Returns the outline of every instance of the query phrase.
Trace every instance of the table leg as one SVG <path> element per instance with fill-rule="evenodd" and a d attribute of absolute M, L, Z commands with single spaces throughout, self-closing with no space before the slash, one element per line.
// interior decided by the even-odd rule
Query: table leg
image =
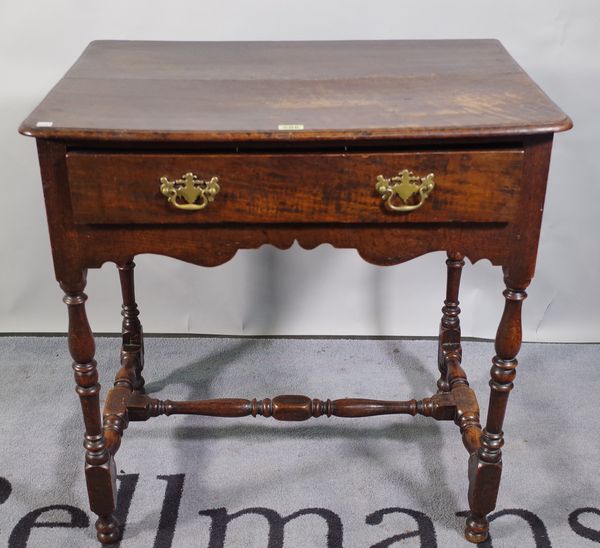
<path fill-rule="evenodd" d="M 480 450 L 471 455 L 469 463 L 469 505 L 471 511 L 466 523 L 465 536 L 467 540 L 475 543 L 484 541 L 488 535 L 489 525 L 486 515 L 495 509 L 502 468 L 502 448 L 504 441 L 502 428 L 509 394 L 513 387 L 513 381 L 516 375 L 517 355 L 521 345 L 522 336 L 521 329 L 521 314 L 522 302 L 527 296 L 525 291 L 530 280 L 523 281 L 511 278 L 505 268 L 505 307 L 495 340 L 496 355 L 492 361 L 490 388 L 490 396 L 486 426 L 482 433 Z"/>
<path fill-rule="evenodd" d="M 135 372 L 135 380 L 133 386 L 134 392 L 144 393 L 144 386 L 145 382 L 142 373 L 144 365 L 144 352 L 143 331 L 142 326 L 139 320 L 139 311 L 135 299 L 134 272 L 135 264 L 132 260 L 126 263 L 118 266 L 123 303 L 121 313 L 123 317 L 122 328 L 122 352 L 127 352 L 130 358 L 136 359 Z"/>
<path fill-rule="evenodd" d="M 116 471 L 114 462 L 106 447 L 105 439 L 103 435 L 99 401 L 100 384 L 95 359 L 95 344 L 85 310 L 86 294 L 82 292 L 85 287 L 85 272 L 82 272 L 78 282 L 60 283 L 65 292 L 64 301 L 68 307 L 69 319 L 68 337 L 70 353 L 73 359 L 73 369 L 77 386 L 76 390 L 80 398 L 85 428 L 84 446 L 85 450 L 85 471 L 90 509 L 99 516 L 96 523 L 97 537 L 104 545 L 120 540 L 121 528 L 114 515 L 116 504 Z"/>
<path fill-rule="evenodd" d="M 460 323 L 459 317 L 460 311 L 458 298 L 462 269 L 464 265 L 463 255 L 456 252 L 448 252 L 446 261 L 447 269 L 447 276 L 446 297 L 442 311 L 443 315 L 441 320 L 438 343 L 438 366 L 440 373 L 440 377 L 437 383 L 439 392 L 447 392 L 451 389 L 447 377 L 447 360 L 452 353 L 460 362 L 462 358 Z"/>

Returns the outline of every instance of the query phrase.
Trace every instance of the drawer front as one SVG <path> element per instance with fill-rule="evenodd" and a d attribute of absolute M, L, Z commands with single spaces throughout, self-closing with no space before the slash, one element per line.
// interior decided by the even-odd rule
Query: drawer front
<path fill-rule="evenodd" d="M 162 154 L 70 152 L 66 158 L 75 224 L 163 224 L 239 222 L 262 223 L 324 222 L 347 223 L 376 223 L 509 222 L 517 212 L 522 178 L 523 150 L 500 150 L 435 151 L 434 152 L 305 154 Z M 198 176 L 198 181 L 186 181 L 191 192 L 185 192 L 185 176 L 188 172 Z M 417 178 L 410 180 L 398 175 L 404 170 L 410 170 Z M 214 177 L 219 178 L 211 183 L 212 195 L 206 191 L 207 183 Z M 424 189 L 433 180 L 426 177 L 432 173 L 434 185 Z M 180 195 L 172 197 L 175 188 L 180 188 Z M 170 184 L 178 180 L 182 181 L 174 187 Z"/>

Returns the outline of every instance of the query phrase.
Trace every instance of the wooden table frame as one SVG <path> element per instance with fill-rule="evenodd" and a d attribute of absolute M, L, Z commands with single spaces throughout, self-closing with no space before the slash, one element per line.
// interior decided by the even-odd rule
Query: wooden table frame
<path fill-rule="evenodd" d="M 160 415 L 193 414 L 219 417 L 263 416 L 285 421 L 305 420 L 315 416 L 360 417 L 386 414 L 417 414 L 456 423 L 469 456 L 469 507 L 465 536 L 471 543 L 486 540 L 489 526 L 486 516 L 495 508 L 502 467 L 503 425 L 509 393 L 513 387 L 521 338 L 521 307 L 534 272 L 553 134 L 570 127 L 570 121 L 545 98 L 543 118 L 505 126 L 415 128 L 352 130 L 346 128 L 293 133 L 272 131 L 183 132 L 176 129 L 127 131 L 100 127 L 78 128 L 57 124 L 51 129 L 34 123 L 52 111 L 52 104 L 40 107 L 20 128 L 23 133 L 36 136 L 56 275 L 69 313 L 69 346 L 85 424 L 85 469 L 91 510 L 98 515 L 97 536 L 102 543 L 116 542 L 123 533 L 114 515 L 116 498 L 114 458 L 128 424 Z M 203 266 L 215 266 L 230 260 L 239 249 L 253 249 L 268 243 L 285 250 L 296 241 L 308 250 L 326 242 L 337 248 L 355 248 L 364 259 L 376 265 L 394 265 L 432 251 L 447 250 L 447 286 L 439 335 L 437 392 L 421 400 L 387 401 L 364 399 L 313 399 L 306 396 L 285 395 L 264 399 L 218 399 L 183 402 L 153 399 L 144 392 L 144 343 L 134 288 L 134 256 L 152 252 Z M 176 220 L 155 224 L 137 222 L 135 205 L 114 215 L 133 215 L 132 222 L 85 223 L 86 215 L 104 215 L 104 209 L 86 212 L 85 207 L 99 203 L 101 197 L 85 201 L 80 193 L 94 192 L 98 165 L 109 174 L 122 154 L 199 155 L 221 155 L 228 161 L 243 148 L 251 163 L 258 153 L 269 155 L 296 154 L 297 163 L 308 173 L 318 169 L 327 154 L 365 158 L 383 151 L 398 153 L 445 151 L 465 162 L 480 151 L 515 151 L 520 168 L 499 174 L 515 180 L 514 210 L 505 221 L 403 222 L 384 211 L 381 222 L 366 221 L 358 212 L 355 222 L 333 222 L 327 217 L 280 221 L 265 214 L 265 222 L 220 222 L 217 217 L 211 221 L 178 224 Z M 505 306 L 496 337 L 491 371 L 488 413 L 484 428 L 480 426 L 478 402 L 461 365 L 459 286 L 465 258 L 473 262 L 485 258 L 503 269 Z M 94 353 L 94 339 L 85 311 L 86 272 L 108 261 L 117 263 L 123 299 L 121 365 L 101 413 L 99 379 Z M 486 200 L 483 186 L 471 199 Z M 304 195 L 296 198 L 299 208 L 311 200 Z M 428 212 L 424 206 L 423 215 L 435 215 L 435 201 Z M 135 177 L 133 169 L 122 177 L 125 182 Z M 165 202 L 165 216 L 174 215 Z M 372 198 L 374 206 L 381 203 L 376 194 Z M 115 199 L 105 207 L 117 207 Z"/>

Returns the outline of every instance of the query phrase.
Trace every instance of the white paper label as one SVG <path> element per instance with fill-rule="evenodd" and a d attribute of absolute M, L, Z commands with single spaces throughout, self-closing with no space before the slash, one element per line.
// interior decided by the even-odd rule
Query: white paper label
<path fill-rule="evenodd" d="M 279 124 L 278 126 L 278 130 L 290 131 L 299 130 L 303 130 L 305 125 L 301 124 Z"/>
<path fill-rule="evenodd" d="M 36 123 L 36 127 L 51 127 L 53 126 L 53 122 L 49 121 L 39 121 Z"/>

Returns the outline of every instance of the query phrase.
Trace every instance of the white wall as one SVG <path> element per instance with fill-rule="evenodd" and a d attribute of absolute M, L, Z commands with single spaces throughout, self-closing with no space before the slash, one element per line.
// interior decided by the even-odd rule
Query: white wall
<path fill-rule="evenodd" d="M 265 0 L 216 2 L 199 0 L 121 1 L 57 0 L 42 2 L 0 0 L 0 164 L 2 173 L 0 207 L 0 332 L 65 331 L 66 313 L 52 270 L 34 141 L 17 135 L 17 126 L 92 39 L 255 40 L 447 38 L 499 38 L 520 63 L 575 122 L 575 130 L 556 137 L 537 271 L 525 309 L 525 339 L 549 341 L 600 341 L 600 222 L 598 218 L 600 195 L 599 129 L 600 125 L 600 3 L 594 0 L 413 0 L 306 0 L 295 2 Z M 285 253 L 266 247 L 256 252 L 240 252 L 231 263 L 212 269 L 197 268 L 162 257 L 138 257 L 138 295 L 145 329 L 150 332 L 408 335 L 435 335 L 444 291 L 444 254 L 436 253 L 397 267 L 378 268 L 362 262 L 354 252 L 322 246 L 311 252 L 295 248 Z M 462 296 L 464 334 L 492 338 L 502 309 L 501 272 L 484 260 L 465 269 Z M 113 264 L 89 273 L 89 313 L 94 330 L 117 332 L 120 322 L 117 275 Z"/>

